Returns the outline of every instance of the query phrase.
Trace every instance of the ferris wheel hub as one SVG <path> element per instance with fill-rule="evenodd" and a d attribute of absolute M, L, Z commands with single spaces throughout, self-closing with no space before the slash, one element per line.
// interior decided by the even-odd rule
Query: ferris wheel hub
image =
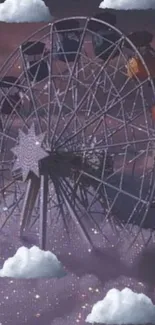
<path fill-rule="evenodd" d="M 11 150 L 16 156 L 16 160 L 12 171 L 15 171 L 21 168 L 22 172 L 24 182 L 27 178 L 30 172 L 32 172 L 37 176 L 39 177 L 39 161 L 43 159 L 48 156 L 48 153 L 41 147 L 45 134 L 43 133 L 36 136 L 35 131 L 35 127 L 34 122 L 28 130 L 28 132 L 26 135 L 20 128 L 19 131 L 19 144 L 11 149 Z"/>

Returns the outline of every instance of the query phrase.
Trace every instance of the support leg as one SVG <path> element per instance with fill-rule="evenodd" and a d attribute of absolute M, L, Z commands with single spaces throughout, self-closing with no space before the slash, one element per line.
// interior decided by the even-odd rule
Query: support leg
<path fill-rule="evenodd" d="M 47 208 L 48 190 L 48 175 L 41 175 L 40 195 L 40 239 L 39 237 L 40 244 L 40 248 L 44 250 L 45 250 L 46 246 L 46 242 L 47 228 Z"/>
<path fill-rule="evenodd" d="M 28 181 L 27 185 L 26 192 L 22 209 L 21 213 L 20 224 L 20 236 L 24 235 L 23 234 L 23 232 L 28 225 L 29 225 L 31 217 L 36 200 L 39 190 L 40 185 L 40 181 L 35 175 L 34 177 L 32 176 Z"/>

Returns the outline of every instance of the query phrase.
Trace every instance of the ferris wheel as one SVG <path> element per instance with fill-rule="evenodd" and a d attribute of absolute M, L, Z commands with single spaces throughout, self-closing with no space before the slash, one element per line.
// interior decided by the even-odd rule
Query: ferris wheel
<path fill-rule="evenodd" d="M 80 17 L 64 19 L 49 24 L 32 35 L 9 57 L 0 71 L 0 225 L 3 230 L 13 219 L 19 226 L 21 236 L 34 227 L 39 233 L 40 248 L 45 249 L 49 227 L 52 233 L 52 220 L 61 219 L 68 233 L 73 220 L 84 238 L 92 247 L 93 243 L 89 230 L 89 223 L 100 229 L 105 240 L 110 241 L 106 232 L 107 223 L 117 234 L 117 241 L 121 240 L 123 232 L 134 233 L 134 241 L 143 229 L 149 229 L 151 236 L 155 227 L 154 214 L 155 171 L 154 167 L 155 139 L 154 122 L 151 113 L 151 108 L 155 100 L 155 93 L 152 69 L 149 64 L 155 60 L 153 50 L 150 46 L 151 38 L 146 32 L 145 43 L 141 39 L 139 34 L 126 36 L 115 27 L 116 23 L 115 18 L 112 14 L 106 23 L 101 16 L 93 18 Z M 135 38 L 139 41 L 137 49 Z"/>

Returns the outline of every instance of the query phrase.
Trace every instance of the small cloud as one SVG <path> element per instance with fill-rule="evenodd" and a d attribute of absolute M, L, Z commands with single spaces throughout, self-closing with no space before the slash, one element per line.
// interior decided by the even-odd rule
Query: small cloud
<path fill-rule="evenodd" d="M 1 4 L 0 5 L 0 21 L 12 23 L 13 22 L 19 23 L 22 22 L 46 22 L 51 21 L 52 17 L 51 16 L 48 8 L 45 4 L 43 0 L 5 0 L 5 2 Z"/>
<path fill-rule="evenodd" d="M 155 306 L 152 302 L 150 298 L 143 294 L 134 293 L 131 289 L 125 288 L 121 291 L 114 289 L 110 290 L 102 301 L 98 301 L 93 307 L 91 313 L 86 317 L 86 322 L 90 323 L 109 324 L 109 325 L 113 324 L 117 325 L 130 324 L 144 325 L 145 324 L 155 324 Z"/>
<path fill-rule="evenodd" d="M 138 9 L 146 10 L 147 9 L 155 9 L 155 1 L 153 0 L 114 0 L 105 0 L 101 2 L 100 7 L 101 8 L 108 8 L 120 10 L 121 9 L 125 10 Z"/>
<path fill-rule="evenodd" d="M 5 261 L 2 269 L 0 269 L 0 277 L 23 278 L 27 279 L 49 277 L 49 278 L 53 277 L 60 278 L 66 275 L 63 268 L 61 264 L 53 253 L 49 251 L 44 251 L 35 246 L 29 249 L 23 246 L 19 248 L 14 256 L 9 258 Z"/>

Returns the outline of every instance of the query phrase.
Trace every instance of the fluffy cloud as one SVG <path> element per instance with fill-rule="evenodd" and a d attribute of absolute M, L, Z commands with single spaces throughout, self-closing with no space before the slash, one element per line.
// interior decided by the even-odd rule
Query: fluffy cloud
<path fill-rule="evenodd" d="M 146 295 L 142 294 L 135 293 L 128 288 L 126 288 L 121 291 L 114 289 L 110 290 L 102 301 L 98 301 L 93 307 L 91 313 L 86 317 L 86 322 L 91 323 L 113 324 L 121 325 L 126 324 L 155 324 L 155 306 L 152 302 Z"/>
<path fill-rule="evenodd" d="M 55 277 L 59 278 L 64 276 L 65 274 L 64 270 L 61 264 L 53 253 L 49 251 L 43 251 L 38 248 L 39 247 L 33 246 L 33 247 L 29 249 L 23 246 L 19 248 L 14 256 L 9 258 L 5 261 L 2 269 L 0 269 L 0 277 L 23 278 L 29 279 L 31 278 L 54 277 Z"/>
<path fill-rule="evenodd" d="M 100 7 L 100 8 L 104 8 L 121 9 L 126 9 L 124 10 L 133 9 L 145 9 L 143 10 L 150 9 L 155 9 L 155 0 L 105 0 L 101 2 Z"/>
<path fill-rule="evenodd" d="M 5 0 L 5 2 L 1 4 L 0 5 L 0 21 L 12 23 L 10 22 L 44 22 L 51 21 L 51 16 L 48 7 L 45 5 L 43 0 Z"/>

